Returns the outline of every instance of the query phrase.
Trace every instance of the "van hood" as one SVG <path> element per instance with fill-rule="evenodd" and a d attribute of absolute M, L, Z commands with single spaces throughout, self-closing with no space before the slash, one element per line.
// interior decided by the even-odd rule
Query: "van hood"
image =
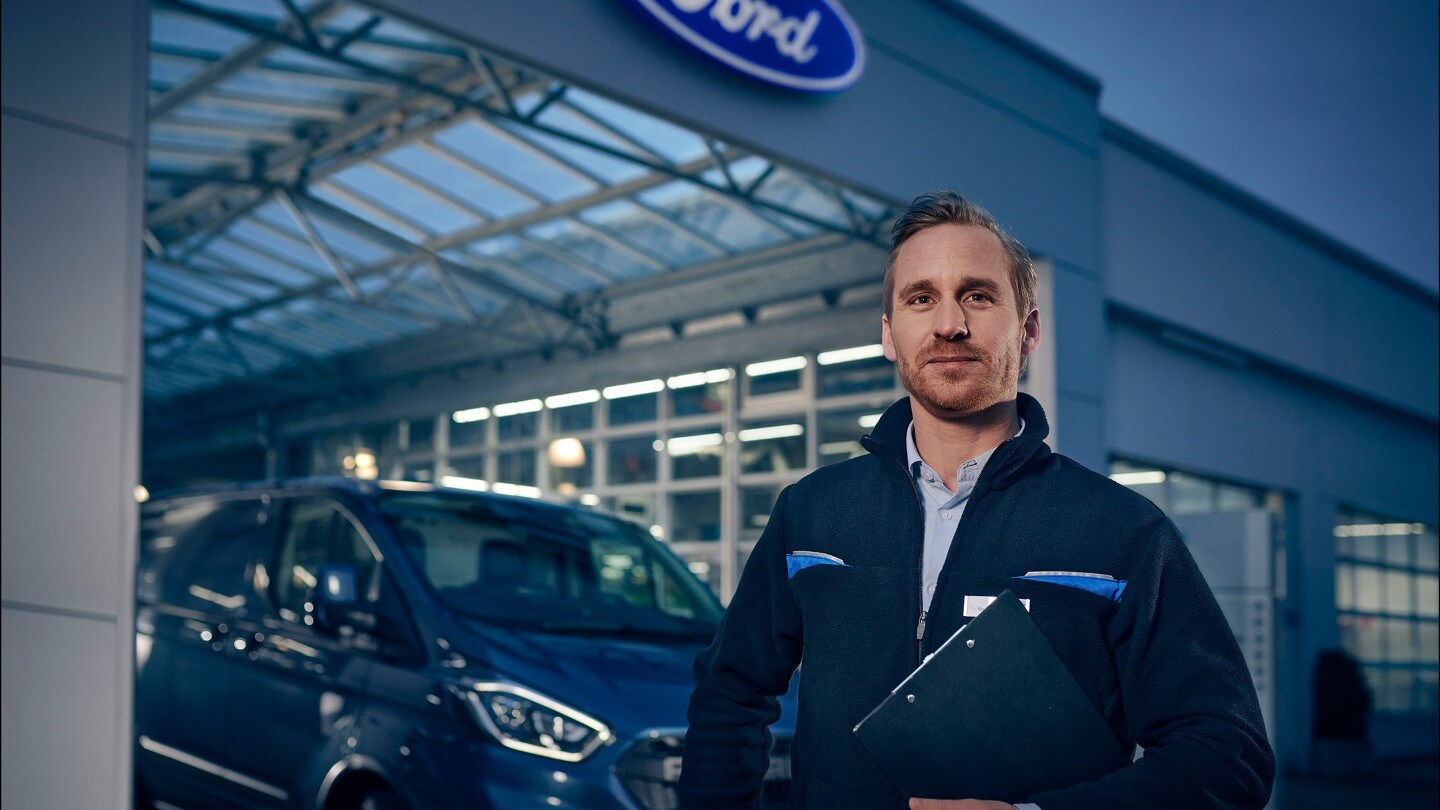
<path fill-rule="evenodd" d="M 462 620 L 467 638 L 451 640 L 472 665 L 495 671 L 497 675 L 537 691 L 605 722 L 622 740 L 648 729 L 684 729 L 689 698 L 694 686 L 693 661 L 707 644 L 698 640 L 647 636 L 635 638 L 606 635 L 577 635 L 499 627 L 475 621 Z M 794 682 L 789 694 L 781 698 L 782 716 L 772 730 L 779 733 L 793 733 L 796 708 Z"/>

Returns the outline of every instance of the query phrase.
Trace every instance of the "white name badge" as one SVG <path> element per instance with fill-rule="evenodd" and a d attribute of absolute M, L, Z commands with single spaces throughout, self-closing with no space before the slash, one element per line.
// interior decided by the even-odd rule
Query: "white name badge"
<path fill-rule="evenodd" d="M 963 610 L 963 617 L 972 618 L 977 616 L 997 598 L 996 596 L 988 596 L 966 595 L 964 599 Z M 1030 610 L 1030 599 L 1026 598 L 1019 600 L 1028 613 Z"/>

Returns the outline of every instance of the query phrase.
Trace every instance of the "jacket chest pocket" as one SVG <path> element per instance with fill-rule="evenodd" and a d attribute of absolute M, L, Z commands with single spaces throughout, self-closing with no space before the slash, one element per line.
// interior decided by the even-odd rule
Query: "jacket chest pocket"
<path fill-rule="evenodd" d="M 1108 717 L 1118 708 L 1119 681 L 1110 638 L 1110 621 L 1119 605 L 1110 597 L 1080 588 L 1040 581 L 1012 579 L 1007 586 L 1020 598 L 1030 600 L 1030 615 L 1057 655 L 1095 706 Z"/>

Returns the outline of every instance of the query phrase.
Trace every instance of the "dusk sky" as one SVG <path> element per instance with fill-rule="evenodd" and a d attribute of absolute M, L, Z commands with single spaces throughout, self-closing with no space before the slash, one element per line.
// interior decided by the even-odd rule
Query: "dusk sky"
<path fill-rule="evenodd" d="M 1103 81 L 1102 112 L 1431 289 L 1437 290 L 1437 223 L 1440 219 L 1437 108 L 1437 3 L 1433 0 L 1210 0 L 1201 3 L 1170 0 L 962 0 Z"/>

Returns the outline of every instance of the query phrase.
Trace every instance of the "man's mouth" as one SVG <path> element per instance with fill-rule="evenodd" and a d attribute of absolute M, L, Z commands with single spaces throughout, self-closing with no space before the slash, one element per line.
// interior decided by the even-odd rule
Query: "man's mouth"
<path fill-rule="evenodd" d="M 980 358 L 966 355 L 947 355 L 931 357 L 926 360 L 926 364 L 960 364 L 970 362 L 977 362 Z"/>

